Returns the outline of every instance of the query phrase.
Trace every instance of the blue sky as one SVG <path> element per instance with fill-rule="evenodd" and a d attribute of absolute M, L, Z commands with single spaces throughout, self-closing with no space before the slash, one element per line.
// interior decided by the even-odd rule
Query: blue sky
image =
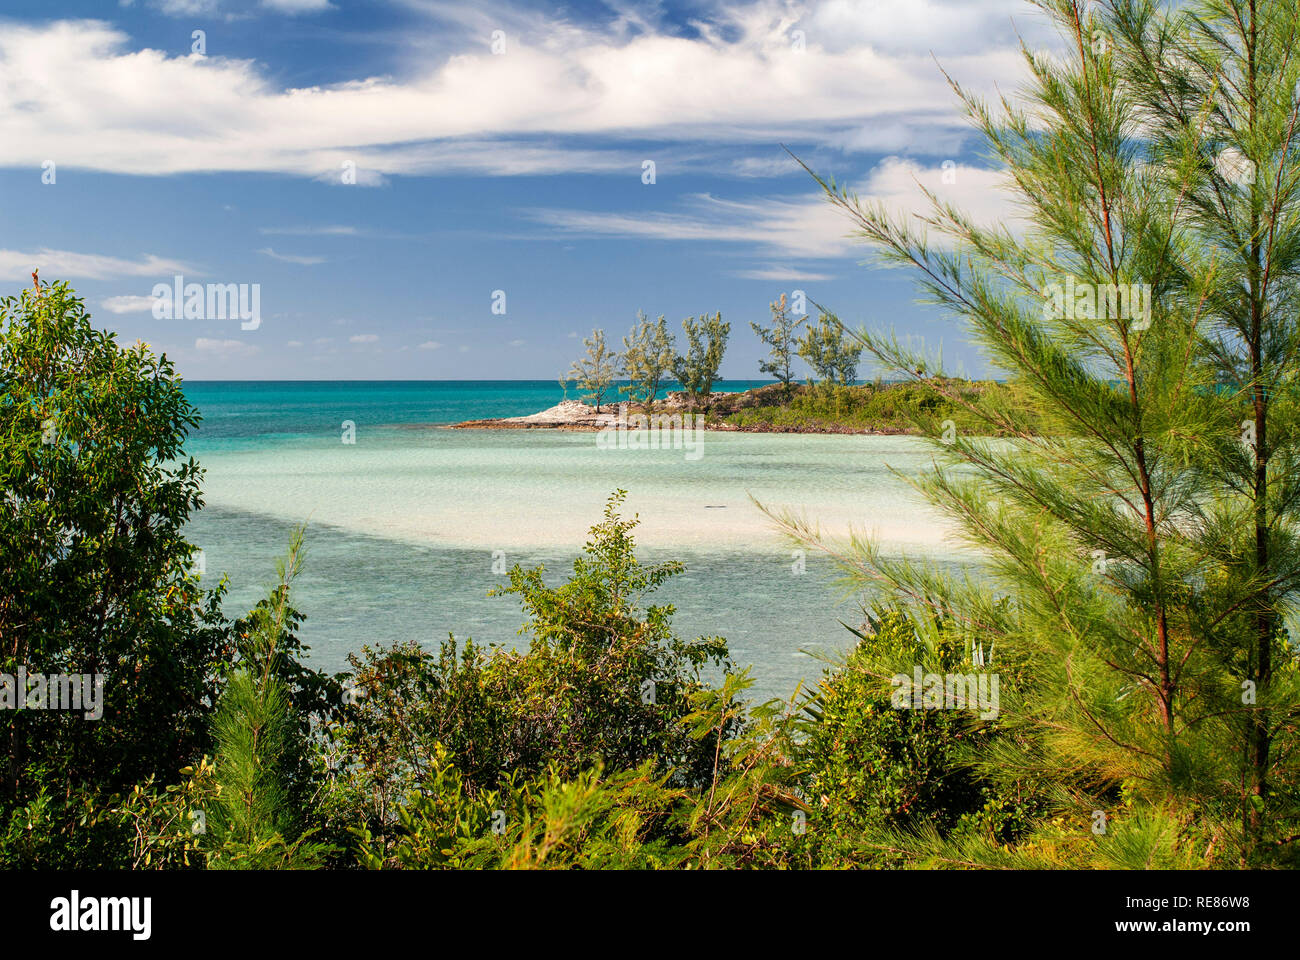
<path fill-rule="evenodd" d="M 187 379 L 552 378 L 567 367 L 594 326 L 619 340 L 641 310 L 671 321 L 719 309 L 733 325 L 724 376 L 756 379 L 761 346 L 748 321 L 767 322 L 769 301 L 796 288 L 836 310 L 845 322 L 943 341 L 945 360 L 972 375 L 988 371 L 955 324 L 918 305 L 907 273 L 862 265 L 871 256 L 780 149 L 783 142 L 817 169 L 902 212 L 922 210 L 922 184 L 989 221 L 1007 216 L 1010 202 L 961 118 L 935 60 L 975 91 L 1012 90 L 1022 77 L 1017 32 L 1035 47 L 1054 46 L 1033 9 L 1017 0 L 810 0 L 806 2 L 527 5 L 416 0 L 101 0 L 5 0 L 0 27 L 0 288 L 12 294 L 38 266 L 44 279 L 69 279 L 100 323 L 169 353 Z M 260 284 L 262 324 L 244 331 L 237 320 L 154 319 L 150 291 L 179 273 L 189 282 Z M 506 292 L 506 314 L 491 312 L 495 290 Z M 655 164 L 655 183 L 643 183 L 644 162 Z"/>

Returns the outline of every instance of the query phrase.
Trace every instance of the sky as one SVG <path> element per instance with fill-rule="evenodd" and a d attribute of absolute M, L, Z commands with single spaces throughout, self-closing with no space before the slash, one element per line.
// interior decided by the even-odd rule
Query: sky
<path fill-rule="evenodd" d="M 770 322 L 769 302 L 799 289 L 852 326 L 894 331 L 942 351 L 949 368 L 975 377 L 993 373 L 955 321 L 918 302 L 914 276 L 880 266 L 785 148 L 819 172 L 905 215 L 924 211 L 923 186 L 989 223 L 1010 217 L 1014 202 L 960 111 L 942 71 L 979 94 L 1013 91 L 1025 78 L 1020 42 L 1037 51 L 1057 45 L 1036 10 L 1020 0 L 834 0 L 678 3 L 579 2 L 566 5 L 422 0 L 0 0 L 0 292 L 12 296 L 38 267 L 43 280 L 67 280 L 86 301 L 98 325 L 167 353 L 185 379 L 552 379 L 568 368 L 594 327 L 618 344 L 641 310 L 679 330 L 682 318 L 719 310 L 732 327 L 723 376 L 756 380 L 764 349 L 749 324 Z M 185 283 L 257 285 L 261 323 L 214 317 L 156 316 L 154 292 L 180 275 Z"/>

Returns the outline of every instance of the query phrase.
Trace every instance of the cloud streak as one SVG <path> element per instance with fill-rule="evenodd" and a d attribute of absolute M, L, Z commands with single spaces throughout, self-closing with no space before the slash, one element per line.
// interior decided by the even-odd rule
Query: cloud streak
<path fill-rule="evenodd" d="M 775 257 L 806 259 L 832 259 L 861 253 L 862 247 L 849 236 L 853 225 L 819 193 L 790 198 L 726 199 L 706 194 L 687 198 L 692 210 L 682 213 L 626 213 L 544 208 L 524 211 L 525 216 L 561 233 L 589 237 L 614 237 L 638 240 L 704 241 L 753 245 L 761 253 Z M 926 190 L 966 211 L 976 222 L 988 225 L 1015 222 L 1015 211 L 1006 176 L 998 171 L 957 164 L 928 166 L 893 156 L 878 164 L 856 191 L 865 203 L 880 203 L 897 216 L 914 217 L 929 212 Z"/>
<path fill-rule="evenodd" d="M 71 278 L 86 279 L 112 279 L 122 277 L 164 277 L 178 273 L 195 272 L 193 268 L 179 261 L 147 254 L 137 261 L 111 256 L 45 248 L 30 252 L 0 249 L 0 281 L 19 281 L 29 278 L 32 271 L 38 269 L 50 280 Z"/>

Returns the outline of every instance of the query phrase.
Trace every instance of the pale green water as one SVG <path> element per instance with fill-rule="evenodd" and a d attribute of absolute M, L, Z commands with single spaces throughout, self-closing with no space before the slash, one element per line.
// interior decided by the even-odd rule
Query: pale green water
<path fill-rule="evenodd" d="M 204 550 L 209 577 L 227 571 L 232 581 L 231 612 L 252 603 L 271 578 L 272 558 L 284 548 L 291 525 L 309 519 L 307 569 L 299 583 L 298 602 L 309 618 L 301 633 L 319 665 L 338 670 L 349 650 L 405 638 L 432 644 L 449 633 L 483 642 L 514 643 L 521 616 L 514 600 L 485 596 L 503 577 L 493 573 L 494 552 L 508 564 L 545 562 L 555 580 L 564 574 L 614 488 L 628 489 L 627 510 L 641 515 L 638 539 L 648 559 L 682 559 L 688 572 L 666 587 L 661 598 L 676 604 L 679 633 L 725 635 L 738 664 L 753 663 L 759 696 L 787 696 L 800 679 L 815 678 L 822 667 L 800 650 L 841 650 L 852 638 L 837 621 L 860 622 L 856 600 L 841 598 L 828 562 L 810 553 L 803 576 L 793 572 L 791 549 L 749 499 L 800 509 L 835 534 L 854 524 L 877 533 L 889 549 L 959 561 L 940 523 L 886 467 L 914 472 L 930 460 L 922 444 L 909 438 L 706 433 L 699 460 L 689 461 L 682 450 L 600 450 L 593 434 L 549 431 L 459 431 L 420 425 L 467 417 L 535 412 L 559 399 L 555 386 L 516 385 L 521 395 L 504 410 L 464 396 L 487 387 L 434 385 L 456 400 L 452 408 L 426 384 L 191 385 L 186 388 L 207 419 L 191 449 L 206 468 L 206 508 L 192 525 L 191 539 Z M 341 420 L 356 422 L 356 444 L 341 443 Z"/>

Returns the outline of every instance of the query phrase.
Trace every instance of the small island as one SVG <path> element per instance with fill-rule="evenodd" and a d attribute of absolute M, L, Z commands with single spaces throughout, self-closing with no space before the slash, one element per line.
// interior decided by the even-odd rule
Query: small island
<path fill-rule="evenodd" d="M 939 377 L 912 381 L 857 384 L 773 384 L 738 392 L 716 392 L 693 398 L 687 391 L 670 391 L 653 405 L 637 401 L 605 402 L 599 408 L 580 400 L 567 399 L 548 409 L 527 416 L 472 420 L 450 425 L 455 429 L 545 429 L 593 431 L 617 427 L 621 416 L 656 413 L 666 415 L 695 413 L 703 416 L 706 430 L 740 432 L 830 434 L 917 435 L 916 416 L 922 411 L 939 420 L 952 420 L 957 429 L 989 433 L 990 414 L 999 409 L 1024 409 L 1017 386 L 996 381 Z"/>

